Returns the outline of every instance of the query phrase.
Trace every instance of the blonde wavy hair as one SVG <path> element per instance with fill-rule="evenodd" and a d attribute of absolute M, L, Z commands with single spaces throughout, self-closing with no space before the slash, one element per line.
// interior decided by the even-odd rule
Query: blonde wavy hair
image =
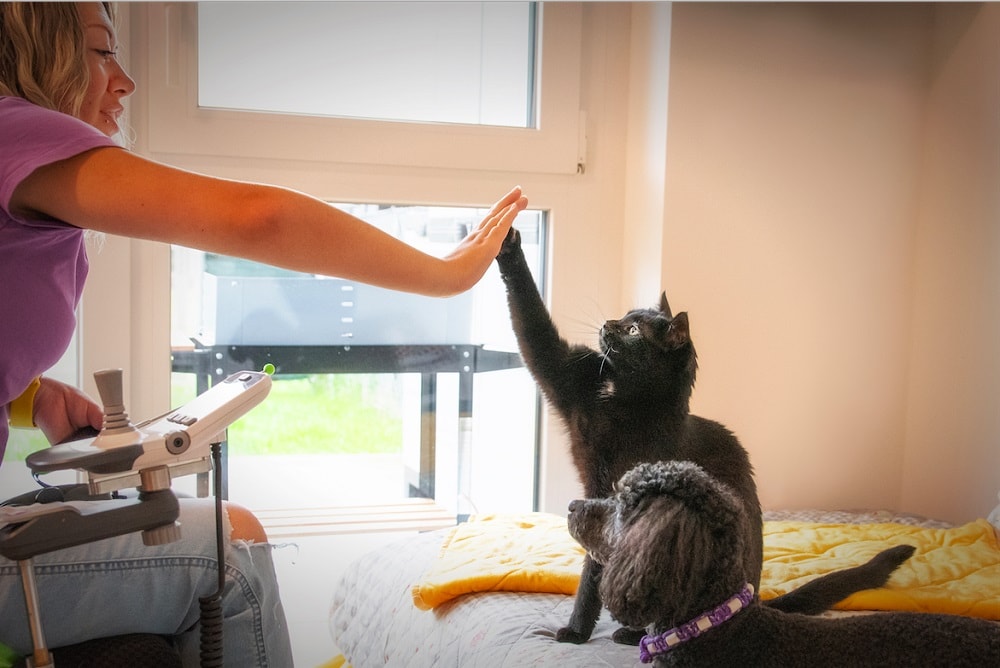
<path fill-rule="evenodd" d="M 43 107 L 77 116 L 89 83 L 89 74 L 85 58 L 84 27 L 75 3 L 51 2 L 0 2 L 0 95 L 16 96 Z M 116 13 L 112 5 L 105 1 L 104 7 L 114 23 Z"/>

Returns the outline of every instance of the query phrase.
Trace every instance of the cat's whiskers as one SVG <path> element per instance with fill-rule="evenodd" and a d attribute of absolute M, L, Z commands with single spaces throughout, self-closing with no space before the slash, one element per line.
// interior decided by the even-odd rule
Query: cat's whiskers
<path fill-rule="evenodd" d="M 592 308 L 587 310 L 581 309 L 575 312 L 584 313 L 586 318 L 595 323 L 604 323 L 607 319 L 602 309 L 596 300 L 591 298 L 589 301 Z M 589 324 L 581 318 L 576 321 L 582 324 Z M 599 329 L 599 325 L 594 327 L 594 329 Z"/>
<path fill-rule="evenodd" d="M 569 322 L 574 326 L 571 331 L 589 344 L 593 341 L 595 337 L 600 331 L 602 324 L 594 324 L 594 322 L 601 323 L 606 322 L 603 320 L 592 321 L 587 319 L 577 318 L 569 318 Z"/>
<path fill-rule="evenodd" d="M 617 352 L 613 348 L 609 346 L 602 356 L 601 364 L 599 370 L 599 375 L 603 375 L 603 369 L 605 364 L 609 359 L 610 354 L 613 352 Z"/>

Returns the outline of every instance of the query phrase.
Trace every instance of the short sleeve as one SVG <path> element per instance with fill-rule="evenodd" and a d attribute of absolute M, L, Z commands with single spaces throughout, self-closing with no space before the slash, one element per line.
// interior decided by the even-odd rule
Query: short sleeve
<path fill-rule="evenodd" d="M 118 147 L 114 141 L 91 126 L 71 116 L 43 108 L 16 97 L 0 97 L 0 177 L 0 207 L 9 214 L 9 203 L 17 186 L 38 167 L 71 157 L 97 147 Z"/>

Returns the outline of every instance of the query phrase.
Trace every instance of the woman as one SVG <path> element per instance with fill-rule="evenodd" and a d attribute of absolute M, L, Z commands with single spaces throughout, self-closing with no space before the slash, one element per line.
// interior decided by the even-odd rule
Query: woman
<path fill-rule="evenodd" d="M 83 427 L 101 427 L 101 408 L 77 389 L 41 376 L 63 355 L 75 327 L 75 314 L 87 272 L 84 229 L 171 243 L 264 262 L 304 272 L 332 275 L 390 288 L 436 296 L 454 295 L 473 286 L 488 269 L 515 217 L 528 203 L 517 187 L 501 199 L 482 222 L 445 258 L 434 258 L 321 201 L 287 189 L 207 177 L 146 160 L 121 148 L 111 139 L 121 131 L 122 101 L 136 86 L 118 62 L 112 6 L 100 3 L 0 3 L 0 313 L 0 408 L 13 423 L 37 425 L 52 444 L 63 441 Z M 44 628 L 50 647 L 131 631 L 177 635 L 188 660 L 194 655 L 197 598 L 214 592 L 212 564 L 203 559 L 215 554 L 211 509 L 198 500 L 185 500 L 182 510 L 183 540 L 163 547 L 146 549 L 134 535 L 37 557 L 36 569 L 42 614 L 61 620 Z M 236 574 L 224 600 L 226 666 L 291 666 L 288 638 L 268 545 L 234 542 L 227 554 L 229 570 Z M 0 641 L 22 653 L 31 651 L 17 566 L 0 557 Z M 6 444 L 8 419 L 0 420 L 0 456 Z M 229 508 L 233 524 L 247 518 Z"/>

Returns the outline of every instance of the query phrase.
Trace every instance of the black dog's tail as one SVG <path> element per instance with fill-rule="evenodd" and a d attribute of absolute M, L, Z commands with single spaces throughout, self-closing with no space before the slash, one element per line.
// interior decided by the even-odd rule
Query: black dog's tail
<path fill-rule="evenodd" d="M 784 612 L 814 615 L 830 609 L 834 605 L 857 591 L 882 587 L 895 569 L 913 554 L 915 547 L 908 545 L 900 545 L 881 552 L 863 565 L 834 572 L 815 579 L 799 588 L 781 596 L 765 602 L 765 605 Z"/>

